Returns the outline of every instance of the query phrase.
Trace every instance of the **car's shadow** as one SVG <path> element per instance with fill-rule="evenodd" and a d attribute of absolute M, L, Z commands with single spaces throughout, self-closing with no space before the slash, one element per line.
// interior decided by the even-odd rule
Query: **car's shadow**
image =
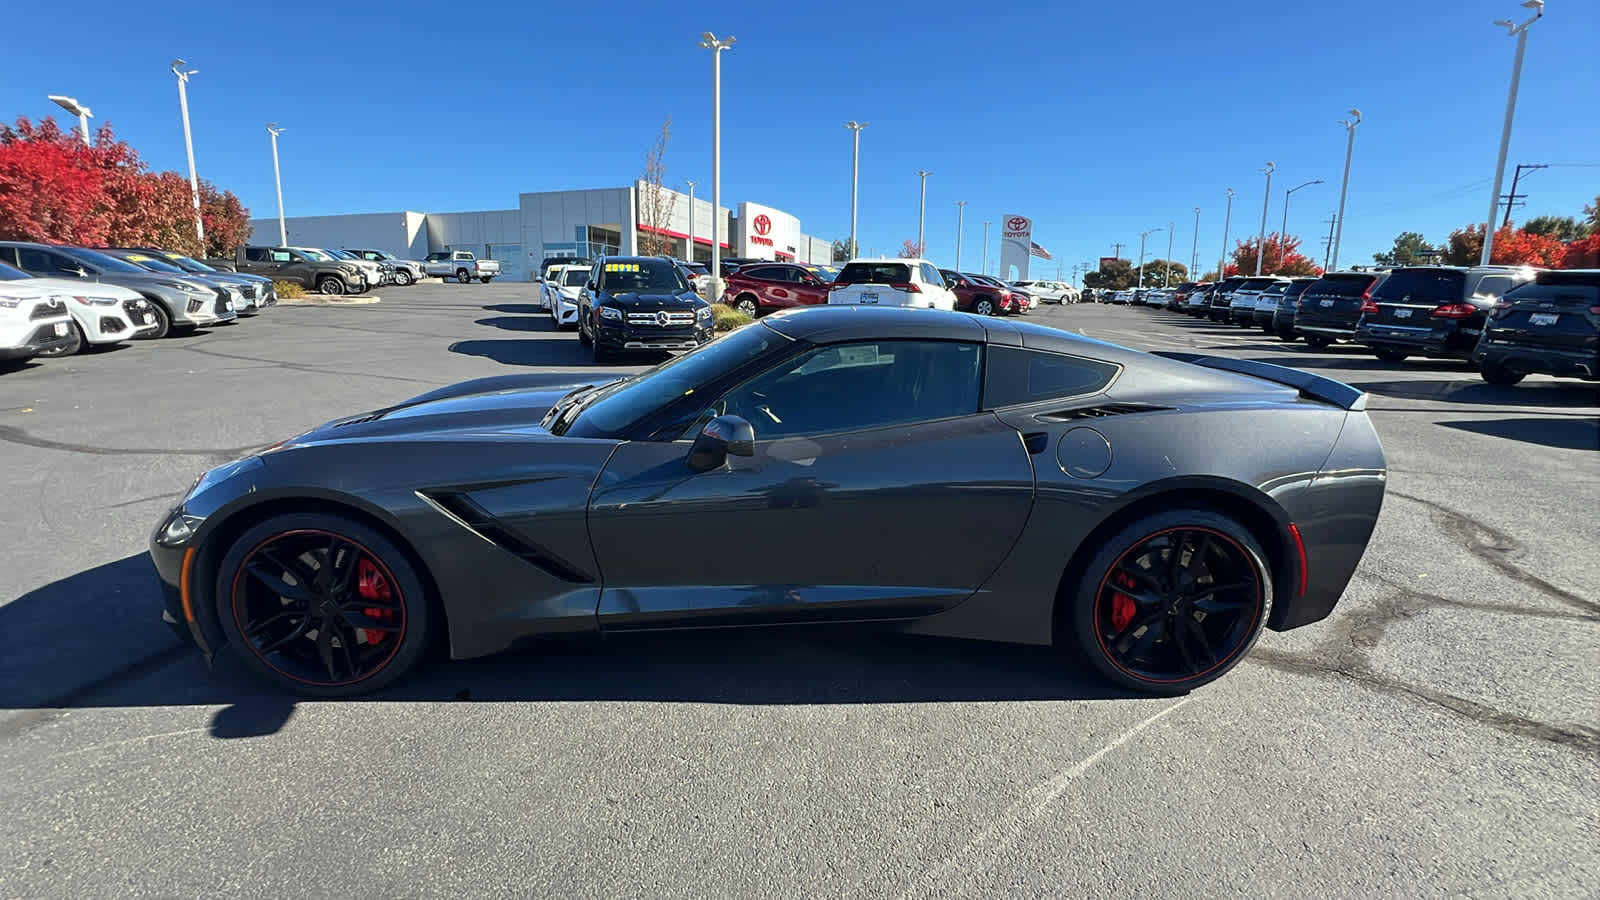
<path fill-rule="evenodd" d="M 547 333 L 556 334 L 558 330 L 548 317 L 540 316 L 506 315 L 477 319 L 474 324 L 497 328 L 510 331 Z"/>
<path fill-rule="evenodd" d="M 1600 407 L 1600 390 L 1589 384 L 1552 381 L 1529 383 L 1513 387 L 1497 386 L 1480 381 L 1458 380 L 1410 380 L 1399 381 L 1349 382 L 1352 387 L 1393 398 L 1423 400 L 1507 408 L 1530 407 L 1591 408 Z"/>
<path fill-rule="evenodd" d="M 550 314 L 548 310 L 533 304 L 491 304 L 480 307 L 485 311 L 524 315 L 543 316 L 548 323 Z"/>
<path fill-rule="evenodd" d="M 1014 646 L 823 627 L 797 631 L 736 631 L 543 640 L 498 656 L 466 661 L 432 660 L 394 686 L 347 702 L 563 702 L 616 701 L 751 704 L 830 704 L 1105 699 L 1134 697 L 1065 662 L 1053 648 Z M 212 722 L 213 737 L 232 737 L 271 733 L 292 715 L 295 700 L 263 686 L 224 651 L 209 672 L 200 655 L 158 620 L 160 605 L 153 569 L 142 554 L 112 562 L 29 592 L 0 610 L 0 707 L 13 710 L 93 707 L 224 706 Z"/>
<path fill-rule="evenodd" d="M 1600 451 L 1600 423 L 1589 417 L 1574 418 L 1514 418 L 1482 420 L 1440 421 L 1438 425 L 1477 434 L 1565 449 Z"/>

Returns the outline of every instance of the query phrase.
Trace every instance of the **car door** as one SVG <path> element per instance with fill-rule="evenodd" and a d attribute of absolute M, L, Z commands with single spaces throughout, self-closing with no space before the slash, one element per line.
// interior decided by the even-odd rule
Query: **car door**
<path fill-rule="evenodd" d="M 826 282 L 814 273 L 802 267 L 789 267 L 796 281 L 793 287 L 795 293 L 797 305 L 817 305 L 826 304 L 828 296 L 828 286 Z"/>
<path fill-rule="evenodd" d="M 928 341 L 870 341 L 803 348 L 710 403 L 703 416 L 731 414 L 748 418 L 755 431 L 754 454 L 699 473 L 685 463 L 691 440 L 624 442 L 611 457 L 590 500 L 589 531 L 604 582 L 598 612 L 602 629 L 912 618 L 955 606 L 970 596 L 1010 552 L 1031 510 L 1034 484 L 1030 457 L 1017 431 L 979 408 L 983 347 L 975 343 Z"/>

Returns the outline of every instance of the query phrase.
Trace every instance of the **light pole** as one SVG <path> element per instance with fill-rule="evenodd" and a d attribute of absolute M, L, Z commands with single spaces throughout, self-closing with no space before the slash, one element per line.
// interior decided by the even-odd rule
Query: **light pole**
<path fill-rule="evenodd" d="M 90 146 L 90 138 L 88 120 L 92 114 L 90 109 L 73 98 L 60 95 L 49 95 L 48 98 L 64 110 L 78 118 L 82 141 L 86 147 Z"/>
<path fill-rule="evenodd" d="M 720 215 L 720 57 L 722 52 L 732 47 L 737 39 L 731 36 L 720 40 L 709 31 L 703 33 L 699 46 L 711 50 L 713 54 L 713 92 L 712 187 L 711 260 L 710 272 L 712 280 L 709 298 L 714 302 L 721 298 L 722 284 L 720 269 L 720 244 L 719 239 Z"/>
<path fill-rule="evenodd" d="M 988 274 L 987 265 L 987 249 L 990 225 L 990 221 L 984 221 L 984 238 L 981 273 Z"/>
<path fill-rule="evenodd" d="M 1282 268 L 1286 254 L 1286 234 L 1289 199 L 1292 193 L 1308 186 L 1325 183 L 1320 179 L 1307 182 L 1285 191 L 1285 199 L 1280 237 L 1279 253 L 1280 251 L 1279 268 Z"/>
<path fill-rule="evenodd" d="M 177 78 L 181 112 L 188 163 L 192 203 L 195 215 L 196 232 L 203 253 L 205 239 L 203 223 L 200 208 L 200 201 L 193 149 L 189 115 L 186 96 L 186 87 L 189 77 L 199 72 L 194 69 L 187 70 L 180 68 L 187 63 L 182 59 L 174 59 L 170 69 Z"/>
<path fill-rule="evenodd" d="M 1257 249 L 1257 258 L 1255 275 L 1260 276 L 1263 268 L 1265 228 L 1270 198 L 1270 186 L 1272 174 L 1275 170 L 1275 163 L 1268 161 L 1266 167 L 1262 170 L 1266 177 L 1266 183 Z"/>
<path fill-rule="evenodd" d="M 685 183 L 689 190 L 688 229 L 688 240 L 687 255 L 690 262 L 695 262 L 695 188 L 698 182 L 686 179 Z"/>
<path fill-rule="evenodd" d="M 1328 271 L 1336 270 L 1345 211 L 1345 207 L 1355 131 L 1361 120 L 1361 113 L 1359 109 L 1353 108 L 1348 111 L 1351 119 L 1339 122 L 1348 131 L 1347 147 L 1338 212 L 1335 221 L 1335 231 Z"/>
<path fill-rule="evenodd" d="M 924 241 L 925 204 L 926 194 L 926 178 L 933 173 L 920 169 L 916 174 L 921 178 L 921 184 L 917 241 L 919 254 L 926 256 Z"/>
<path fill-rule="evenodd" d="M 1231 187 L 1226 189 L 1227 201 L 1221 257 L 1219 255 L 1218 278 L 1219 282 L 1225 278 L 1227 247 L 1231 222 L 1231 207 L 1234 196 L 1234 191 Z"/>
<path fill-rule="evenodd" d="M 1198 231 L 1201 209 L 1197 207 L 1194 209 L 1195 217 L 1195 221 L 1191 255 L 1190 280 L 1199 281 L 1198 264 Z"/>
<path fill-rule="evenodd" d="M 275 183 L 277 193 L 278 209 L 278 215 L 280 227 L 280 246 L 287 246 L 286 228 L 282 193 L 277 138 L 286 129 L 279 127 L 275 122 L 267 123 L 267 130 L 271 137 Z"/>
<path fill-rule="evenodd" d="M 1169 288 L 1170 268 L 1172 261 L 1172 251 L 1175 226 L 1174 222 L 1169 222 L 1167 228 L 1169 236 L 1169 241 L 1168 256 L 1164 262 L 1163 285 L 1163 289 Z"/>
<path fill-rule="evenodd" d="M 1490 265 L 1494 235 L 1494 224 L 1500 201 L 1500 193 L 1512 126 L 1527 38 L 1527 28 L 1542 16 L 1544 0 L 1524 0 L 1523 7 L 1533 10 L 1534 15 L 1521 23 L 1513 23 L 1508 20 L 1497 20 L 1494 24 L 1506 27 L 1509 35 L 1517 37 L 1517 41 L 1505 115 L 1500 142 L 1489 211 L 1486 223 L 1480 265 Z"/>
<path fill-rule="evenodd" d="M 964 216 L 964 208 L 968 202 L 966 201 L 956 201 L 955 205 L 958 207 L 958 222 L 955 261 L 955 268 L 959 271 L 961 267 L 962 236 Z"/>
<path fill-rule="evenodd" d="M 1156 228 L 1141 233 L 1141 247 L 1138 268 L 1138 274 L 1137 287 L 1142 289 L 1143 264 L 1145 256 L 1145 247 L 1147 237 L 1151 234 L 1160 232 L 1162 228 Z"/>
<path fill-rule="evenodd" d="M 850 239 L 849 253 L 853 256 L 859 253 L 856 247 L 858 200 L 860 132 L 870 123 L 852 121 L 845 123 L 845 127 L 853 132 L 853 152 L 850 218 Z"/>

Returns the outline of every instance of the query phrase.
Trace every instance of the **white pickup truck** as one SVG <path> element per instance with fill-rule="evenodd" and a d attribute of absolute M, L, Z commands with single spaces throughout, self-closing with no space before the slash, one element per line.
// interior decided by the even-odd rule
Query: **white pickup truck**
<path fill-rule="evenodd" d="M 464 284 L 476 280 L 488 283 L 501 274 L 500 262 L 490 259 L 477 259 L 472 252 L 459 250 L 429 253 L 424 262 L 424 270 L 427 275 L 448 279 L 452 278 Z"/>

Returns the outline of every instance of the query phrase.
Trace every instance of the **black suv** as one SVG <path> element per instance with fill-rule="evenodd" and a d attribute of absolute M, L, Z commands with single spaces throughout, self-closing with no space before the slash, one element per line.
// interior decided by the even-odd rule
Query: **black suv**
<path fill-rule="evenodd" d="M 608 362 L 615 352 L 631 350 L 688 350 L 711 340 L 714 334 L 714 316 L 711 305 L 697 295 L 674 260 L 655 257 L 602 257 L 593 265 L 587 282 L 579 292 L 577 321 L 579 342 L 591 345 L 596 363 Z"/>
<path fill-rule="evenodd" d="M 1370 298 L 1372 290 L 1384 276 L 1377 273 L 1353 272 L 1335 272 L 1326 274 L 1310 285 L 1300 297 L 1293 321 L 1294 331 L 1304 338 L 1308 347 L 1322 349 L 1337 341 L 1354 339 L 1356 327 L 1362 315 L 1363 304 Z"/>
<path fill-rule="evenodd" d="M 1600 269 L 1537 272 L 1535 280 L 1512 289 L 1493 307 L 1473 357 L 1485 382 L 1500 385 L 1514 385 L 1532 372 L 1600 381 Z"/>
<path fill-rule="evenodd" d="M 1250 279 L 1246 277 L 1232 276 L 1221 280 L 1212 290 L 1210 296 L 1210 303 L 1207 314 L 1209 319 L 1214 322 L 1226 323 L 1230 321 L 1231 312 L 1230 308 L 1233 292 Z"/>
<path fill-rule="evenodd" d="M 1499 266 L 1466 268 L 1460 267 L 1432 266 L 1397 268 L 1373 290 L 1370 299 L 1363 302 L 1361 318 L 1356 328 L 1355 341 L 1369 347 L 1378 359 L 1395 363 L 1413 355 L 1470 360 L 1492 307 L 1510 288 L 1533 279 L 1534 269 Z"/>

